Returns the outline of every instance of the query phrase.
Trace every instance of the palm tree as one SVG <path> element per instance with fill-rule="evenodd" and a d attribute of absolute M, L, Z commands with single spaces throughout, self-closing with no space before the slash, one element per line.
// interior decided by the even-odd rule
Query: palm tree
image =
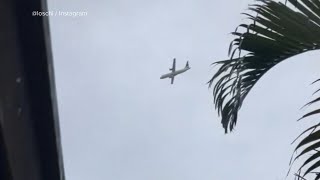
<path fill-rule="evenodd" d="M 213 97 L 215 106 L 221 119 L 222 125 L 226 133 L 231 132 L 234 128 L 237 122 L 238 113 L 245 98 L 252 88 L 265 73 L 279 63 L 291 57 L 308 51 L 320 49 L 320 0 L 290 0 L 283 2 L 276 2 L 269 0 L 259 0 L 256 4 L 249 6 L 249 10 L 255 13 L 256 16 L 244 13 L 248 18 L 252 20 L 250 24 L 240 24 L 232 34 L 237 37 L 230 43 L 229 52 L 230 59 L 212 63 L 219 66 L 218 70 L 209 81 L 209 87 L 213 85 Z M 320 179 L 320 173 L 315 172 L 320 166 L 320 131 L 320 122 L 302 132 L 298 138 L 299 142 L 294 150 L 298 154 L 293 158 L 293 162 L 302 157 L 306 158 L 296 173 L 297 179 L 305 179 L 306 175 L 311 174 L 317 179 Z M 320 108 L 304 115 L 301 119 L 320 113 Z M 320 101 L 319 97 L 306 104 L 308 106 Z M 305 155 L 312 153 L 311 157 Z M 318 83 L 319 79 L 313 83 Z"/>

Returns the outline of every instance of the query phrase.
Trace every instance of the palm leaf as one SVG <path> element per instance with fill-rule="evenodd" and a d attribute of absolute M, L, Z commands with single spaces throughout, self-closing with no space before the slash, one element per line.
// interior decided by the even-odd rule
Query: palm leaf
<path fill-rule="evenodd" d="M 221 119 L 222 125 L 226 133 L 232 131 L 237 123 L 238 113 L 245 98 L 261 77 L 272 68 L 279 63 L 291 57 L 308 51 L 320 49 L 320 0 L 289 0 L 287 1 L 296 7 L 293 10 L 284 3 L 267 0 L 260 0 L 259 2 L 249 7 L 249 10 L 258 14 L 254 16 L 244 13 L 253 22 L 249 24 L 240 24 L 232 34 L 236 37 L 230 44 L 229 49 L 229 59 L 212 63 L 220 66 L 218 70 L 208 82 L 210 88 L 213 86 L 213 97 L 215 106 Z M 320 134 L 320 123 L 311 127 L 302 133 L 298 138 L 302 138 L 295 149 L 295 152 L 300 151 L 293 162 L 308 154 L 313 153 L 310 157 L 305 160 L 295 175 L 299 179 L 305 179 L 306 174 L 316 174 L 315 179 L 320 179 L 320 173 L 312 171 L 319 170 L 320 164 L 320 141 Z M 320 109 L 316 109 L 299 118 L 303 119 L 320 113 Z M 305 105 L 308 106 L 320 101 L 320 98 L 316 98 Z M 312 83 L 320 81 L 319 79 Z M 318 89 L 314 94 L 320 91 Z"/>
<path fill-rule="evenodd" d="M 249 7 L 249 10 L 257 13 L 257 17 L 247 14 L 248 18 L 253 20 L 251 24 L 243 24 L 239 25 L 235 32 L 231 33 L 236 37 L 230 44 L 229 53 L 230 59 L 213 63 L 221 66 L 208 83 L 210 88 L 214 83 L 213 94 L 215 107 L 221 117 L 221 122 L 226 133 L 233 130 L 237 122 L 238 112 L 245 98 L 255 84 L 266 72 L 279 63 L 291 57 L 304 52 L 320 48 L 320 4 L 319 0 L 287 0 L 291 3 L 296 6 L 296 10 L 291 9 L 281 2 L 276 2 L 268 0 L 260 0 L 260 2 Z"/>
<path fill-rule="evenodd" d="M 300 134 L 298 138 L 303 137 L 301 136 L 305 135 L 295 148 L 295 152 L 300 151 L 302 151 L 295 157 L 293 162 L 297 160 L 302 156 L 307 156 L 305 155 L 311 154 L 304 162 L 300 167 L 299 170 L 301 170 L 305 169 L 303 177 L 312 171 L 320 168 L 320 150 L 319 152 L 320 146 L 320 123 L 317 124 L 313 126 L 312 126 L 306 130 L 301 134 Z M 302 116 L 299 120 L 302 119 L 306 118 L 312 115 L 316 115 L 320 114 L 320 110 L 316 109 Z M 305 106 L 309 106 L 314 104 L 318 102 L 319 97 L 314 100 L 306 104 Z M 317 171 L 315 179 L 320 179 L 320 175 Z M 319 80 L 315 81 L 316 82 Z"/>

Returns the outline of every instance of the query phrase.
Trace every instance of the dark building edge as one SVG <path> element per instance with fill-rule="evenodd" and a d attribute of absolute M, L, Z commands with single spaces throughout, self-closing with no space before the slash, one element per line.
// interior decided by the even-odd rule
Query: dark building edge
<path fill-rule="evenodd" d="M 17 0 L 16 6 L 18 10 L 18 23 L 22 27 L 18 27 L 20 36 L 21 43 L 23 48 L 22 54 L 25 60 L 24 65 L 24 69 L 27 81 L 29 85 L 28 88 L 29 96 L 32 104 L 31 113 L 35 122 L 34 126 L 37 143 L 39 148 L 40 162 L 43 179 L 48 180 L 64 180 L 64 171 L 62 157 L 62 153 L 59 124 L 57 106 L 56 88 L 55 87 L 52 54 L 49 25 L 49 18 L 46 16 L 32 16 L 32 12 L 35 11 L 47 12 L 48 10 L 46 0 L 26 1 L 21 1 Z M 48 119 L 45 122 L 44 119 Z"/>
<path fill-rule="evenodd" d="M 0 3 L 3 8 L 9 8 L 6 11 L 2 12 L 3 18 L 9 18 L 14 23 L 7 23 L 4 29 L 0 29 L 0 33 L 7 33 L 9 37 L 1 36 L 1 40 L 5 39 L 1 47 L 4 47 L 6 43 L 12 40 L 13 44 L 9 52 L 0 51 L 0 83 L 4 90 L 0 90 L 0 109 L 4 115 L 0 114 L 0 121 L 6 121 L 0 128 L 0 146 L 1 153 L 5 153 L 6 156 L 1 156 L 1 164 L 7 167 L 2 172 L 7 172 L 6 178 L 17 180 L 39 179 L 48 180 L 64 180 L 64 172 L 57 106 L 57 102 L 51 47 L 48 17 L 40 17 L 32 16 L 33 11 L 47 12 L 47 5 L 45 0 L 22 1 L 16 0 L 5 0 Z M 19 81 L 21 87 L 15 88 L 12 80 Z M 17 114 L 21 113 L 20 121 L 14 118 L 15 109 Z M 31 168 L 30 172 L 23 169 Z M 33 162 L 25 162 L 25 160 L 30 160 Z M 8 33 L 11 29 L 13 33 Z M 19 175 L 13 174 L 21 172 Z"/>

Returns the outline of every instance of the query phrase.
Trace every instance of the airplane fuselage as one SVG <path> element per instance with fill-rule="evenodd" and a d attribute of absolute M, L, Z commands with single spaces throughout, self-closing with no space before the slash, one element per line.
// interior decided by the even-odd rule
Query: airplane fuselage
<path fill-rule="evenodd" d="M 174 82 L 174 78 L 175 76 L 184 72 L 190 69 L 188 61 L 187 62 L 184 68 L 179 70 L 176 70 L 176 60 L 174 57 L 173 62 L 172 68 L 168 69 L 172 72 L 163 75 L 159 78 L 162 79 L 167 78 L 171 78 L 171 84 L 175 83 Z"/>
<path fill-rule="evenodd" d="M 169 73 L 165 74 L 160 77 L 160 79 L 169 78 L 171 78 L 186 71 L 190 69 L 189 67 L 185 68 L 184 68 L 180 70 L 179 70 Z"/>

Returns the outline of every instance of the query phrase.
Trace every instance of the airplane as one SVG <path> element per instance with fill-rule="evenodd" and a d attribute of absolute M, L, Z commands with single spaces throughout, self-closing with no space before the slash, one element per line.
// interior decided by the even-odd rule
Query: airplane
<path fill-rule="evenodd" d="M 169 69 L 171 72 L 167 74 L 162 75 L 160 78 L 161 79 L 167 78 L 171 78 L 171 83 L 172 85 L 174 81 L 174 77 L 179 74 L 183 73 L 188 70 L 190 69 L 188 61 L 187 61 L 186 65 L 183 69 L 179 70 L 176 71 L 175 68 L 176 63 L 176 59 L 174 57 L 173 61 L 173 65 L 172 68 Z"/>

